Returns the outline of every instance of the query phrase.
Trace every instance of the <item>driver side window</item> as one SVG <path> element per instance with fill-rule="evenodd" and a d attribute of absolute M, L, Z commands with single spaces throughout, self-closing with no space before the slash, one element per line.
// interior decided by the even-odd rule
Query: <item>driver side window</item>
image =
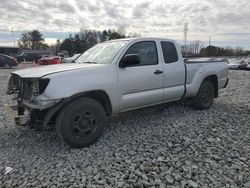
<path fill-rule="evenodd" d="M 138 54 L 140 58 L 140 64 L 136 65 L 132 65 L 135 66 L 139 66 L 154 65 L 158 64 L 158 59 L 157 50 L 155 42 L 151 41 L 145 41 L 143 42 L 138 42 L 134 44 L 126 51 L 125 55 L 132 54 Z"/>

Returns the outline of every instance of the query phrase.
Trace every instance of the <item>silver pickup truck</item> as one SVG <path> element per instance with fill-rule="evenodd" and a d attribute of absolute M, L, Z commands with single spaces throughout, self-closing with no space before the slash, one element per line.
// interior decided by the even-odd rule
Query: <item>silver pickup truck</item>
<path fill-rule="evenodd" d="M 6 105 L 4 109 L 14 116 L 17 125 L 27 125 L 47 127 L 55 126 L 59 135 L 66 143 L 72 147 L 82 147 L 90 145 L 100 137 L 102 133 L 108 118 L 122 112 L 167 102 L 187 99 L 191 99 L 193 106 L 199 109 L 207 109 L 212 105 L 214 98 L 218 98 L 218 90 L 225 87 L 228 82 L 228 66 L 226 62 L 184 62 L 182 56 L 180 49 L 175 41 L 162 38 L 132 38 L 105 42 L 96 45 L 84 53 L 72 64 L 51 65 L 37 68 L 19 70 L 12 73 L 9 79 L 7 94 L 13 94 L 17 102 L 15 106 Z"/>

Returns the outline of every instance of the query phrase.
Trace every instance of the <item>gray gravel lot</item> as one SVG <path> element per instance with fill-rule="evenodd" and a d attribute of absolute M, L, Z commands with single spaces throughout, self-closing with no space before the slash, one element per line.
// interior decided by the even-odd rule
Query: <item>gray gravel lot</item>
<path fill-rule="evenodd" d="M 0 187 L 111 187 L 190 187 L 250 187 L 250 71 L 230 71 L 230 82 L 227 88 L 220 91 L 220 96 L 215 102 L 211 109 L 203 111 L 196 110 L 180 102 L 142 109 L 122 114 L 109 121 L 104 133 L 97 143 L 88 148 L 78 149 L 70 149 L 58 140 L 56 134 L 52 131 L 38 131 L 23 127 L 16 127 L 13 122 L 3 111 L 3 104 L 11 100 L 5 95 L 8 70 L 0 69 Z M 6 166 L 14 168 L 10 173 L 5 174 Z"/>

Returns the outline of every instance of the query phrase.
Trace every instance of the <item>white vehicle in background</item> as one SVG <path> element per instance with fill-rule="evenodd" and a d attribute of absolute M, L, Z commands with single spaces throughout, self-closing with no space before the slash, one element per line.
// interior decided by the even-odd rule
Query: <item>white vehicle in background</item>
<path fill-rule="evenodd" d="M 228 59 L 228 63 L 229 61 L 228 65 L 229 69 L 237 70 L 242 69 L 246 69 L 246 68 L 248 64 L 247 60 L 245 59 L 247 58 L 235 58 L 231 59 Z"/>
<path fill-rule="evenodd" d="M 247 65 L 246 68 L 248 70 L 250 70 L 250 56 L 249 56 L 247 57 L 246 58 Z"/>
<path fill-rule="evenodd" d="M 80 54 L 75 54 L 71 57 L 68 57 L 63 59 L 63 63 L 74 63 L 74 61 L 82 54 L 78 53 Z"/>
<path fill-rule="evenodd" d="M 218 97 L 218 90 L 226 87 L 228 82 L 228 69 L 227 62 L 218 61 L 208 62 L 184 62 L 180 48 L 175 41 L 162 38 L 128 38 L 100 43 L 91 48 L 77 58 L 74 64 L 53 65 L 45 67 L 40 67 L 36 69 L 25 69 L 16 71 L 12 73 L 9 79 L 7 94 L 12 94 L 16 95 L 17 105 L 13 106 L 5 105 L 6 111 L 14 115 L 16 124 L 21 125 L 28 122 L 33 126 L 41 126 L 48 127 L 55 126 L 58 134 L 66 143 L 72 147 L 82 147 L 90 145 L 98 139 L 102 134 L 108 118 L 123 112 L 163 103 L 187 99 L 191 100 L 194 107 L 198 109 L 207 109 L 213 104 L 214 98 Z"/>

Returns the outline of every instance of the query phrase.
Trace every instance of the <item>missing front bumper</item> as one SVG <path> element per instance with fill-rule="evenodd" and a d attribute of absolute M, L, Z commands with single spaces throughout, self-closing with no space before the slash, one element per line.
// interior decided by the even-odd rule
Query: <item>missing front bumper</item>
<path fill-rule="evenodd" d="M 16 125 L 21 126 L 23 126 L 27 124 L 30 120 L 30 115 L 28 111 L 26 110 L 25 110 L 23 115 L 18 115 L 18 105 L 4 105 L 4 110 L 10 117 L 14 119 Z"/>

